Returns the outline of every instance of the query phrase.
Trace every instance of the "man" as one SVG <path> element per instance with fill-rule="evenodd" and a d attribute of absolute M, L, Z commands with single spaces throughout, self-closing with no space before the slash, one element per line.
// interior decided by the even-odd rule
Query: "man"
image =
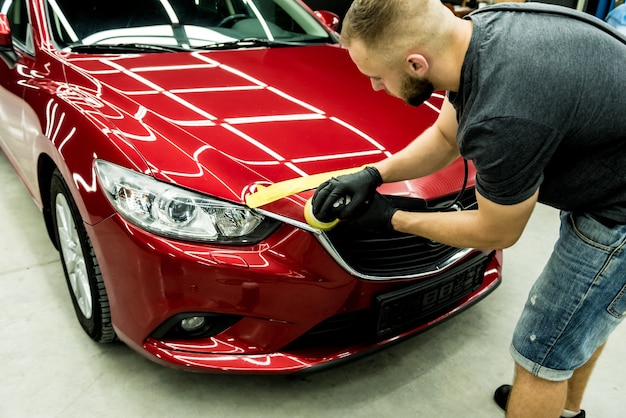
<path fill-rule="evenodd" d="M 438 0 L 356 0 L 347 13 L 342 30 L 342 43 L 361 72 L 371 79 L 372 87 L 419 106 L 435 90 L 447 90 L 448 96 L 435 123 L 400 152 L 355 174 L 339 177 L 321 185 L 313 197 L 313 212 L 319 220 L 350 219 L 368 229 L 390 228 L 458 247 L 507 248 L 517 241 L 538 201 L 562 210 L 562 232 L 548 263 L 532 289 L 513 336 L 511 353 L 515 361 L 514 385 L 499 387 L 494 398 L 510 417 L 585 417 L 580 407 L 584 389 L 597 358 L 611 332 L 626 314 L 626 73 L 626 44 L 602 23 L 587 22 L 584 15 L 568 16 L 569 10 L 552 6 L 521 4 L 483 8 L 462 20 L 456 17 Z M 398 210 L 375 190 L 380 184 L 425 176 L 446 166 L 461 155 L 475 164 L 477 211 L 414 213 Z M 334 205 L 340 197 L 351 196 L 349 205 Z"/>

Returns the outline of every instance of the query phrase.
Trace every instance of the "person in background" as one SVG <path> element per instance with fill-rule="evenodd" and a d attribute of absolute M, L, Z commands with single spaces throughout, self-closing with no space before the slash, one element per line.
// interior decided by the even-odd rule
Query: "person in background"
<path fill-rule="evenodd" d="M 623 3 L 616 7 L 607 15 L 606 20 L 608 24 L 626 36 L 626 3 Z"/>
<path fill-rule="evenodd" d="M 511 353 L 516 365 L 513 384 L 497 388 L 494 398 L 510 417 L 585 417 L 580 405 L 589 376 L 608 338 L 626 314 L 626 118 L 622 115 L 626 105 L 626 42 L 601 21 L 592 22 L 580 13 L 537 3 L 486 7 L 459 20 L 438 0 L 355 0 L 347 13 L 340 38 L 359 70 L 370 79 L 372 86 L 417 107 L 438 90 L 448 91 L 436 122 L 398 153 L 351 175 L 337 177 L 319 186 L 313 197 L 313 214 L 322 221 L 345 219 L 371 231 L 389 229 L 417 235 L 452 246 L 478 248 L 508 248 L 519 239 L 538 201 L 561 210 L 561 234 L 543 271 L 532 288 L 512 338 Z M 461 155 L 475 165 L 477 210 L 427 213 L 400 211 L 375 190 L 382 184 L 426 176 L 450 164 Z M 335 205 L 343 196 L 351 196 L 349 205 Z"/>

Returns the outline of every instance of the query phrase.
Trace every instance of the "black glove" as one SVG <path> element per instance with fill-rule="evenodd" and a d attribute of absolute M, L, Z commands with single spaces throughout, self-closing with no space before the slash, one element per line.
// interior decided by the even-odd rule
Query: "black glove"
<path fill-rule="evenodd" d="M 374 193 L 373 195 L 362 212 L 349 221 L 357 225 L 362 229 L 374 232 L 389 231 L 394 231 L 391 221 L 394 214 L 399 209 L 393 206 L 390 200 L 378 193 Z"/>
<path fill-rule="evenodd" d="M 322 222 L 330 222 L 336 219 L 347 219 L 354 215 L 365 202 L 368 201 L 375 192 L 377 187 L 383 183 L 381 175 L 376 168 L 369 166 L 356 173 L 339 176 L 323 183 L 318 187 L 312 199 L 312 210 L 315 217 Z"/>

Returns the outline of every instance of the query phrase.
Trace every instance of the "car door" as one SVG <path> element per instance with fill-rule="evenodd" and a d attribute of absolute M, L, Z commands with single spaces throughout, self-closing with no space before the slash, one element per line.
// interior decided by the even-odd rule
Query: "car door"
<path fill-rule="evenodd" d="M 39 135 L 41 131 L 38 119 L 31 107 L 24 100 L 26 90 L 30 88 L 32 79 L 43 77 L 34 70 L 35 60 L 35 51 L 28 4 L 27 0 L 0 0 L 0 13 L 6 16 L 9 24 L 11 35 L 11 45 L 3 45 L 2 58 L 0 62 L 0 144 L 5 154 L 29 189 L 32 193 L 36 184 L 36 169 L 33 159 L 35 158 L 32 144 L 35 136 Z"/>

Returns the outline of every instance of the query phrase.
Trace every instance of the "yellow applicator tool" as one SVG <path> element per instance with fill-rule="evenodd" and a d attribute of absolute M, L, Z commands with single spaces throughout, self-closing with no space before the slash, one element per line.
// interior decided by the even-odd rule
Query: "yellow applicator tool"
<path fill-rule="evenodd" d="M 304 177 L 295 178 L 276 183 L 266 187 L 262 186 L 257 186 L 257 191 L 246 196 L 246 204 L 252 208 L 257 208 L 293 194 L 299 193 L 303 191 L 317 188 L 320 184 L 333 178 L 342 175 L 351 174 L 363 170 L 365 166 L 359 167 L 320 173 Z M 313 214 L 312 209 L 311 198 L 305 203 L 304 210 L 304 217 L 306 222 L 313 227 L 324 231 L 332 229 L 339 221 L 325 222 L 319 221 Z"/>
<path fill-rule="evenodd" d="M 334 221 L 328 222 L 323 222 L 317 219 L 314 215 L 312 211 L 312 199 L 308 199 L 305 204 L 304 209 L 304 217 L 307 223 L 311 226 L 317 229 L 324 231 L 329 231 L 339 223 L 339 219 L 335 219 Z"/>

